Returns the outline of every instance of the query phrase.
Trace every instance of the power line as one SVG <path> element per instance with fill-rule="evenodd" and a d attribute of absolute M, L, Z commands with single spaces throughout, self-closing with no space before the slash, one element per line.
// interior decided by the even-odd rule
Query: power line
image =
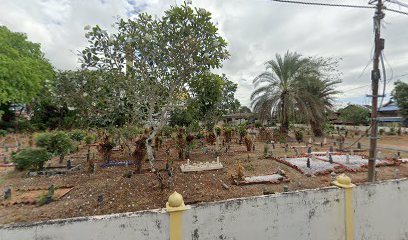
<path fill-rule="evenodd" d="M 338 7 L 354 8 L 371 9 L 375 9 L 375 7 L 373 6 L 358 5 L 340 4 L 323 3 L 319 2 L 304 2 L 300 1 L 284 0 L 269 0 L 272 1 L 286 3 L 300 4 L 307 5 L 323 6 Z"/>
<path fill-rule="evenodd" d="M 387 8 L 384 9 L 384 10 L 393 12 L 398 13 L 405 15 L 408 15 L 408 13 L 406 12 L 401 11 L 393 9 Z"/>
<path fill-rule="evenodd" d="M 285 3 L 298 4 L 307 5 L 318 6 L 337 7 L 351 8 L 368 9 L 374 9 L 377 7 L 373 6 L 358 5 L 342 4 L 333 4 L 329 3 L 313 2 L 308 2 L 289 0 L 269 0 L 271 1 Z M 401 14 L 408 15 L 408 13 L 403 11 L 395 10 L 397 9 L 384 8 L 384 10 Z"/>

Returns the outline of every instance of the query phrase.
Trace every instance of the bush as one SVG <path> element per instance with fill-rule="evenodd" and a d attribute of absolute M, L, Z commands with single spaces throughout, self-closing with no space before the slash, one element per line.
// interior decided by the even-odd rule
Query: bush
<path fill-rule="evenodd" d="M 40 133 L 35 136 L 35 142 L 36 146 L 44 148 L 48 150 L 50 150 L 52 141 L 52 133 L 46 132 L 42 133 Z"/>
<path fill-rule="evenodd" d="M 258 128 L 262 127 L 262 123 L 260 121 L 256 121 L 255 123 L 255 127 Z"/>
<path fill-rule="evenodd" d="M 73 140 L 80 142 L 80 141 L 84 140 L 84 139 L 86 136 L 86 132 L 82 130 L 75 130 L 71 132 L 70 131 L 69 137 Z"/>
<path fill-rule="evenodd" d="M 296 130 L 295 133 L 296 140 L 299 142 L 303 142 L 304 136 L 303 131 L 299 130 Z"/>
<path fill-rule="evenodd" d="M 94 134 L 87 134 L 89 135 L 85 136 L 84 140 L 86 144 L 91 144 L 95 141 L 96 137 Z"/>
<path fill-rule="evenodd" d="M 51 159 L 51 155 L 46 149 L 40 148 L 27 148 L 17 153 L 12 156 L 12 160 L 16 165 L 16 169 L 21 170 L 25 170 L 30 169 L 37 170 L 42 169 L 45 162 Z"/>
<path fill-rule="evenodd" d="M 5 130 L 0 129 L 0 137 L 5 137 L 6 136 L 8 132 Z"/>
<path fill-rule="evenodd" d="M 217 126 L 216 128 L 215 126 L 215 130 L 217 137 L 221 135 L 221 128 Z"/>
<path fill-rule="evenodd" d="M 40 147 L 44 148 L 49 152 L 55 155 L 60 155 L 65 154 L 69 152 L 73 152 L 75 149 L 74 145 L 71 139 L 65 132 L 59 131 L 57 132 L 50 133 L 50 132 L 38 134 L 35 139 L 36 143 L 37 146 Z"/>

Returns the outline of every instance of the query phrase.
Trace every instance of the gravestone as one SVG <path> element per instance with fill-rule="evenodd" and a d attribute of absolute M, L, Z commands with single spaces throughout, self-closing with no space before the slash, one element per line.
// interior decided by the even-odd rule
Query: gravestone
<path fill-rule="evenodd" d="M 398 174 L 400 173 L 399 169 L 395 169 L 394 172 L 394 177 L 395 179 L 399 179 L 400 175 Z"/>
<path fill-rule="evenodd" d="M 125 177 L 130 178 L 132 177 L 132 171 L 130 170 L 125 173 Z"/>
<path fill-rule="evenodd" d="M 11 188 L 10 187 L 8 188 L 4 191 L 4 200 L 12 199 L 11 198 Z"/>
<path fill-rule="evenodd" d="M 103 206 L 104 200 L 104 196 L 105 195 L 102 194 L 98 195 L 97 202 L 99 207 Z"/>
<path fill-rule="evenodd" d="M 329 154 L 329 160 L 330 164 L 333 164 L 333 158 L 331 154 Z"/>
<path fill-rule="evenodd" d="M 72 163 L 71 159 L 68 159 L 67 162 L 67 166 L 66 167 L 67 169 L 71 169 L 72 167 Z"/>
<path fill-rule="evenodd" d="M 334 181 L 336 180 L 336 173 L 335 172 L 331 172 L 330 176 L 331 174 L 331 180 Z"/>

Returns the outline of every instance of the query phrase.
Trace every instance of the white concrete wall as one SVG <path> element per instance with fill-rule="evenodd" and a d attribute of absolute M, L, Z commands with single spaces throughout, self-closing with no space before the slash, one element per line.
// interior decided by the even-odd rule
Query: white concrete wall
<path fill-rule="evenodd" d="M 249 240 L 276 239 L 345 240 L 344 215 L 344 191 L 334 187 L 315 190 L 308 190 L 264 196 L 235 199 L 219 202 L 198 204 L 185 211 L 183 217 L 183 233 L 184 239 L 200 240 L 205 239 L 224 239 Z M 17 240 L 34 239 L 38 240 L 53 239 L 75 240 L 86 239 L 110 240 L 115 239 L 135 239 L 139 240 L 150 239 L 168 239 L 169 223 L 169 218 L 163 209 L 105 216 L 89 217 L 50 221 L 26 225 L 14 226 L 0 226 L 0 240 Z M 386 240 L 408 239 L 408 179 L 387 181 L 371 185 L 362 185 L 355 188 L 353 192 L 355 239 Z"/>
<path fill-rule="evenodd" d="M 211 240 L 218 239 L 256 240 L 269 239 L 298 239 L 329 240 L 344 239 L 344 224 L 338 224 L 339 219 L 344 219 L 344 211 L 343 192 L 333 188 L 326 188 L 328 189 L 295 192 L 259 197 L 239 199 L 215 203 L 199 205 L 194 207 L 186 213 L 184 218 L 185 226 L 183 233 L 184 239 L 200 240 L 205 239 Z"/>
<path fill-rule="evenodd" d="M 366 185 L 357 187 L 353 193 L 354 209 L 355 239 L 368 240 L 408 240 L 408 181 L 406 179 L 399 181 L 386 181 L 378 184 Z"/>
<path fill-rule="evenodd" d="M 76 218 L 61 220 L 56 220 L 39 223 L 10 227 L 0 228 L 0 239 L 3 240 L 58 240 L 132 240 L 155 239 L 159 240 L 168 239 L 169 219 L 168 215 L 163 210 L 156 210 L 154 211 L 147 211 L 132 213 L 118 214 L 101 216 Z"/>

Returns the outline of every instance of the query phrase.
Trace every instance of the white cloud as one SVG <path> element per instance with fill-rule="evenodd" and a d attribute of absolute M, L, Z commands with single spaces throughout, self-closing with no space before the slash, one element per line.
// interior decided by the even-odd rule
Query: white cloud
<path fill-rule="evenodd" d="M 193 0 L 193 5 L 205 8 L 213 13 L 213 19 L 220 30 L 221 35 L 227 39 L 231 58 L 225 62 L 222 71 L 228 75 L 230 79 L 239 84 L 237 95 L 242 104 L 249 105 L 249 97 L 253 89 L 252 80 L 255 76 L 264 70 L 264 62 L 275 57 L 275 53 L 284 54 L 287 50 L 296 51 L 305 55 L 322 56 L 343 58 L 339 69 L 344 73 L 343 83 L 338 87 L 345 92 L 338 97 L 341 102 L 369 103 L 365 95 L 369 93 L 371 87 L 355 88 L 370 84 L 371 63 L 362 75 L 361 74 L 369 59 L 373 44 L 372 17 L 375 10 L 330 8 L 278 3 L 266 0 L 207 0 L 203 1 Z M 12 31 L 25 32 L 32 41 L 41 43 L 46 56 L 58 69 L 71 69 L 78 66 L 76 53 L 87 45 L 83 29 L 85 25 L 100 25 L 105 28 L 110 29 L 117 16 L 127 17 L 141 10 L 160 16 L 175 1 L 161 0 L 12 0 L 0 0 L 0 24 L 9 27 Z M 387 12 L 383 34 L 386 41 L 385 53 L 389 65 L 391 65 L 395 76 L 408 73 L 408 31 L 405 31 L 408 21 L 408 16 Z M 350 0 L 343 3 L 366 5 L 366 1 L 355 1 Z M 387 94 L 393 85 L 388 84 Z M 177 0 L 178 5 L 183 2 Z M 337 2 L 332 0 L 325 2 Z"/>

